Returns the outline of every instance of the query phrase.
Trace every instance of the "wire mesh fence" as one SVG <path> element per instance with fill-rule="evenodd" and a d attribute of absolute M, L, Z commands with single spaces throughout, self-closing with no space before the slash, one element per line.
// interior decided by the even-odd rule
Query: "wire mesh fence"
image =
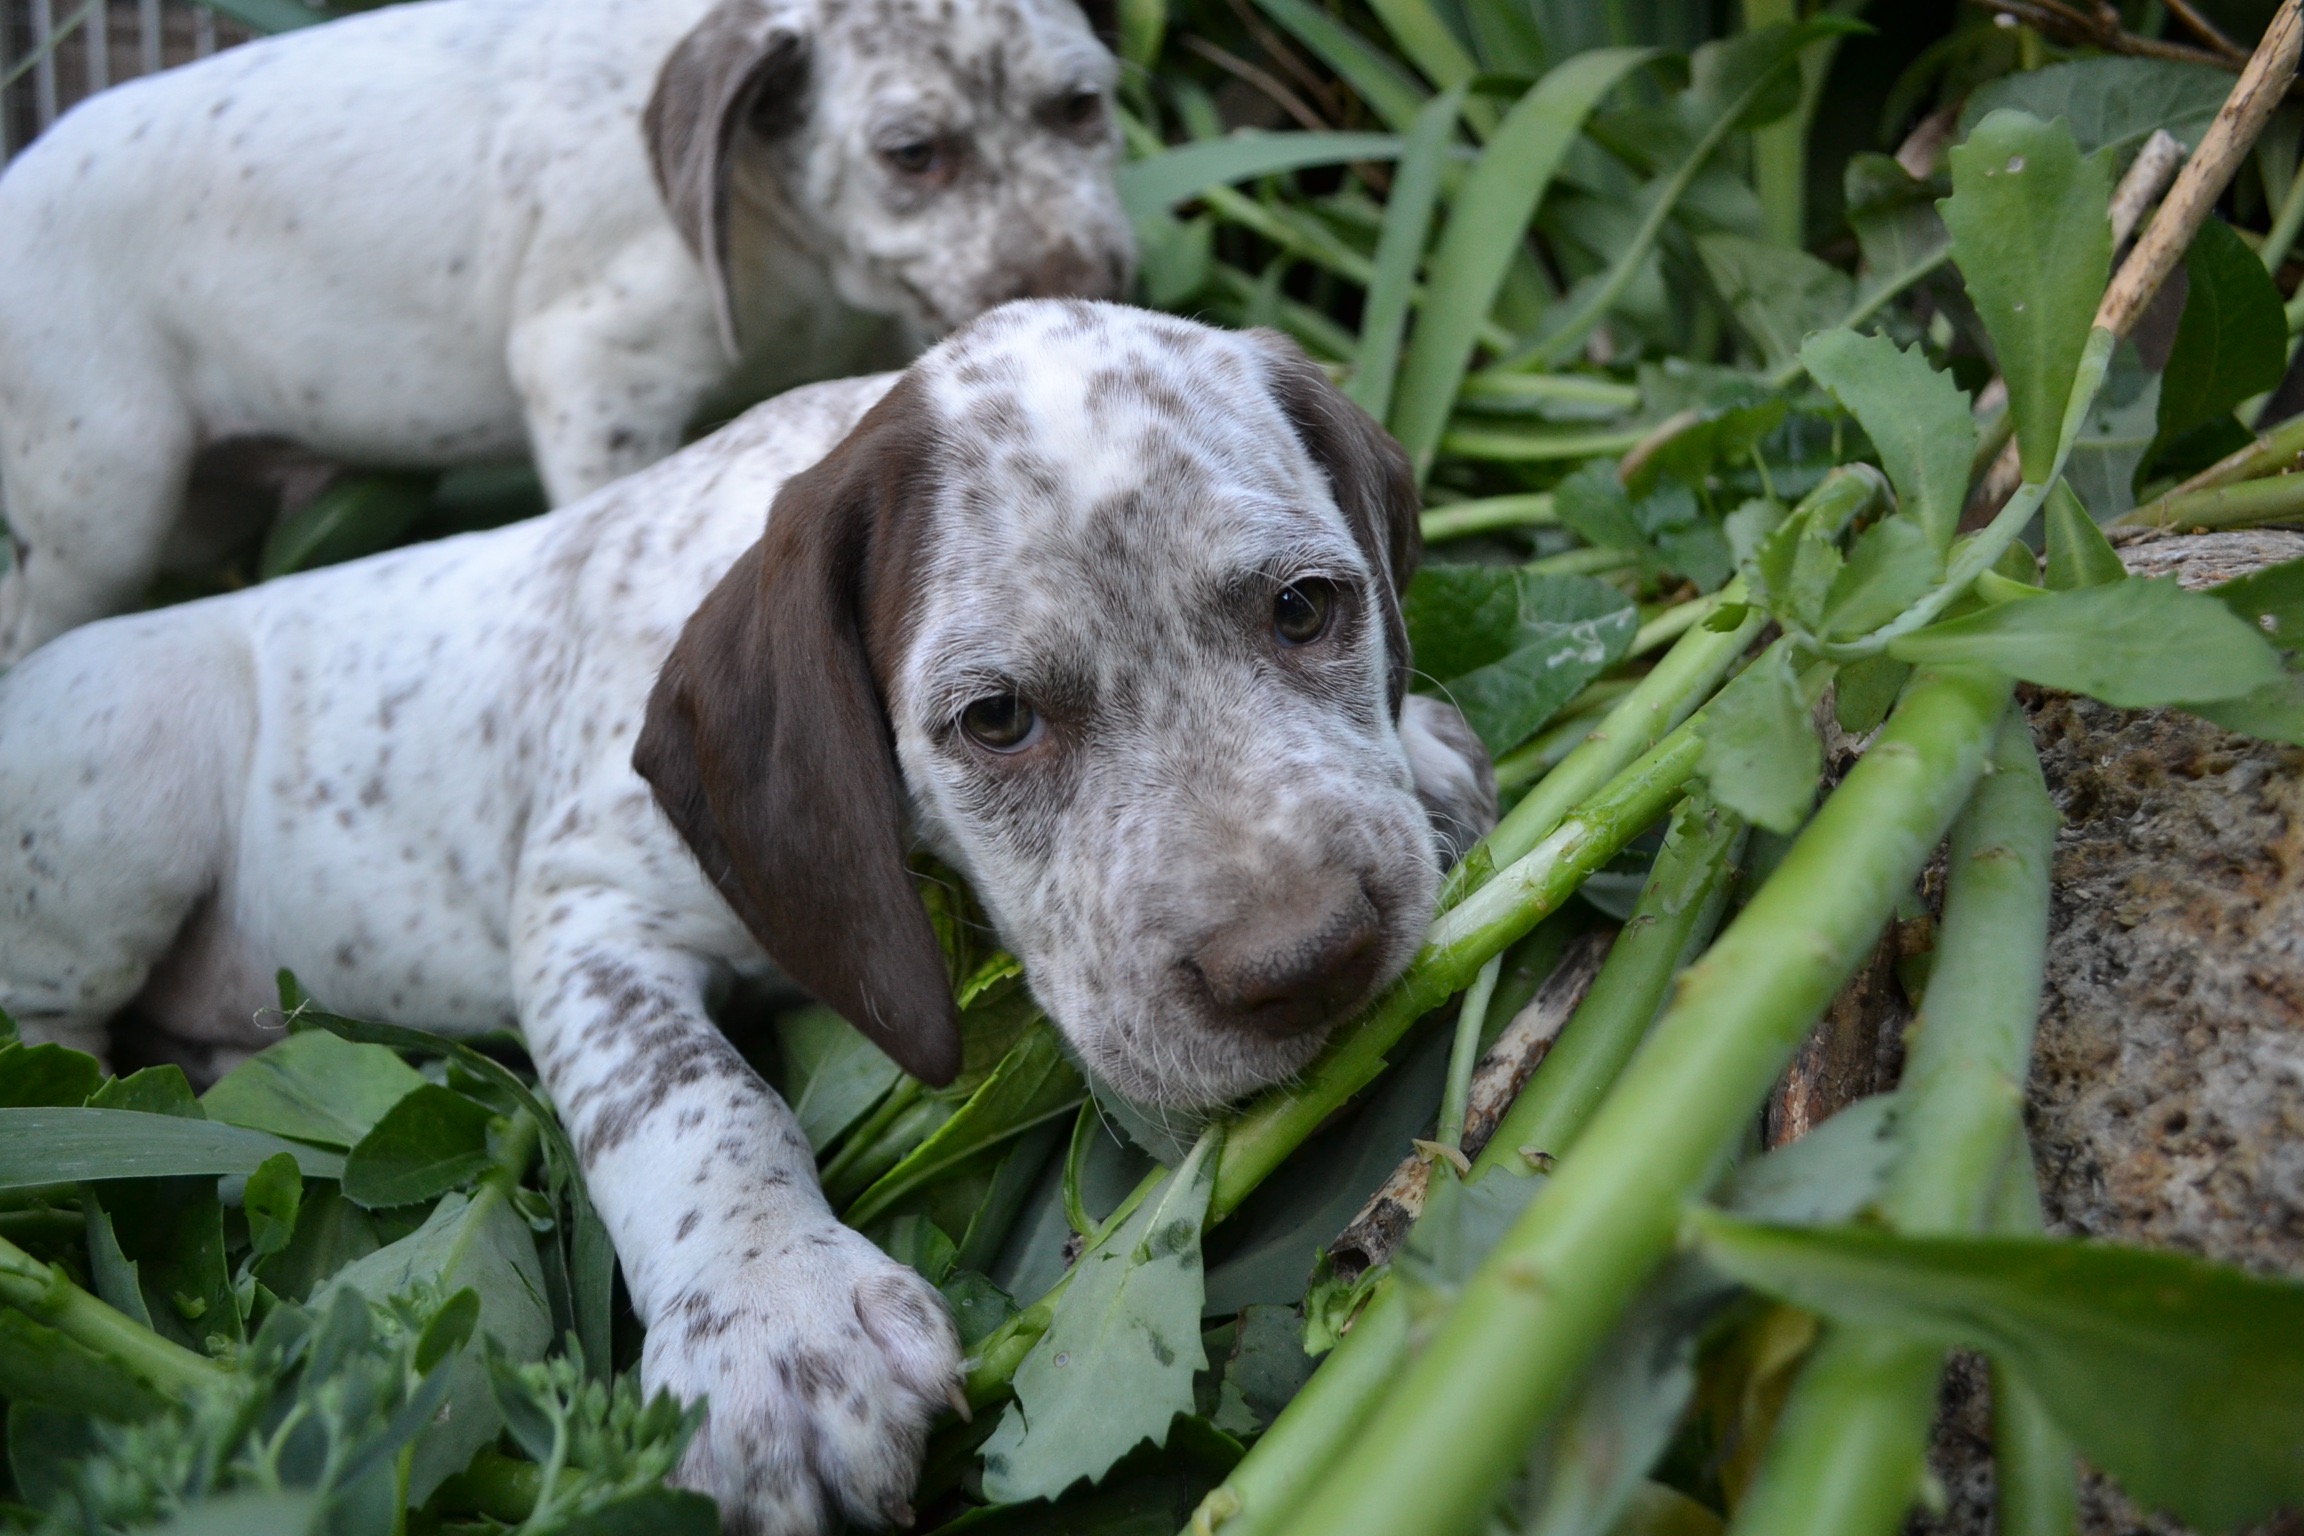
<path fill-rule="evenodd" d="M 191 0 L 0 0 L 0 159 L 14 156 L 81 100 L 116 83 L 201 58 L 246 39 L 252 34 L 241 24 Z"/>

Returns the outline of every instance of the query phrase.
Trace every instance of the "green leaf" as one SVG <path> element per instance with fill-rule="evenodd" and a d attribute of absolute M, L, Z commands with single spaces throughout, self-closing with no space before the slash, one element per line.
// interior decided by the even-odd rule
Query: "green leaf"
<path fill-rule="evenodd" d="M 1705 743 L 1701 770 L 1718 802 L 1757 825 L 1785 834 L 1798 830 L 1812 805 L 1821 768 L 1821 752 L 1800 682 L 1793 669 L 1788 647 L 1774 646 L 1733 681 L 1706 710 L 1700 730 Z"/>
<path fill-rule="evenodd" d="M 2134 506 L 2134 475 L 2155 444 L 2162 376 L 2145 370 L 2134 343 L 2123 340 L 2115 349 L 2104 383 L 2085 413 L 2068 457 L 2063 476 L 2095 519 L 2108 522 Z"/>
<path fill-rule="evenodd" d="M 296 1224 L 287 1248 L 258 1264 L 257 1276 L 275 1294 L 289 1301 L 303 1302 L 315 1288 L 344 1267 L 377 1251 L 381 1244 L 373 1220 L 359 1207 L 343 1197 L 336 1186 L 324 1183 L 316 1186 L 301 1200 Z"/>
<path fill-rule="evenodd" d="M 1444 162 L 1463 108 L 1467 87 L 1457 85 L 1433 99 L 1419 111 L 1410 130 L 1386 203 L 1374 260 L 1374 273 L 1363 305 L 1360 338 L 1346 395 L 1379 423 L 1388 416 L 1413 286 L 1422 262 L 1439 193 Z"/>
<path fill-rule="evenodd" d="M 2271 566 L 2213 588 L 2209 593 L 2245 621 L 2255 625 L 2283 650 L 2304 649 L 2304 559 Z"/>
<path fill-rule="evenodd" d="M 2123 160 L 2156 128 L 2166 128 L 2189 147 L 2195 145 L 2231 90 L 2233 76 L 2213 66 L 2135 57 L 2097 57 L 2011 74 L 1977 87 L 1962 110 L 1961 131 L 1966 136 L 1994 109 L 2015 109 L 2044 121 L 2062 117 L 2084 155 L 2110 150 L 2109 159 Z"/>
<path fill-rule="evenodd" d="M 845 1132 L 903 1076 L 894 1062 L 832 1010 L 819 1004 L 786 1012 L 777 1018 L 775 1027 L 786 1074 L 784 1085 L 788 1101 L 814 1151 L 820 1154 Z"/>
<path fill-rule="evenodd" d="M 1850 158 L 1843 177 L 1846 217 L 1858 240 L 1864 262 L 1874 277 L 1883 278 L 1944 257 L 1951 239 L 1935 206 L 1936 194 L 1927 183 L 1913 177 L 1889 155 L 1862 152 Z"/>
<path fill-rule="evenodd" d="M 458 1291 L 447 1300 L 424 1327 L 413 1355 L 414 1368 L 419 1375 L 428 1375 L 441 1360 L 463 1347 L 472 1335 L 479 1319 L 480 1299 L 477 1290 L 467 1287 Z"/>
<path fill-rule="evenodd" d="M 390 1051 L 379 1046 L 353 1044 L 321 1029 L 294 1033 L 241 1064 L 208 1090 L 201 1101 L 209 1119 L 347 1150 L 365 1136 L 393 1105 L 425 1080 Z"/>
<path fill-rule="evenodd" d="M 1760 543 L 1746 570 L 1755 596 L 1780 616 L 1789 616 L 1810 629 L 1820 622 L 1824 603 L 1844 565 L 1832 531 L 1810 510 L 1781 521 Z"/>
<path fill-rule="evenodd" d="M 185 1175 L 248 1175 L 274 1153 L 290 1152 L 308 1177 L 333 1178 L 341 1175 L 342 1159 L 334 1154 L 235 1126 L 132 1111 L 98 1109 L 0 1108 L 0 1191 L 82 1180 L 136 1179 Z"/>
<path fill-rule="evenodd" d="M 1156 1192 L 1103 1242 L 1080 1257 L 1048 1330 L 1014 1375 L 1016 1397 L 983 1449 L 986 1496 L 1000 1503 L 1055 1496 L 1084 1476 L 1094 1482 L 1140 1441 L 1164 1443 L 1172 1420 L 1194 1410 L 1192 1378 L 1206 1363 L 1199 1326 L 1203 1296 L 1201 1233 L 1213 1187 L 1221 1132 L 1213 1128 Z"/>
<path fill-rule="evenodd" d="M 2288 332 L 2281 295 L 2255 253 L 2224 221 L 2211 216 L 2201 227 L 2184 259 L 2189 290 L 2159 391 L 2157 428 L 2160 442 L 2168 443 L 2194 427 L 2229 414 L 2244 400 L 2273 389 L 2286 369 Z"/>
<path fill-rule="evenodd" d="M 466 1183 L 487 1171 L 491 1164 L 487 1141 L 493 1114 L 486 1107 L 446 1088 L 426 1083 L 403 1096 L 352 1149 L 344 1161 L 342 1185 L 345 1196 L 371 1210 L 426 1201 Z"/>
<path fill-rule="evenodd" d="M 2111 255 L 2108 172 L 2102 162 L 2081 157 L 2066 126 L 2005 110 L 1986 115 L 1963 144 L 1949 151 L 1955 192 L 1940 205 L 1968 291 L 1989 330 L 2010 395 L 2025 478 L 2036 482 L 2047 474 L 2057 448 L 2067 399 L 2106 279 Z"/>
<path fill-rule="evenodd" d="M 2304 677 L 2291 673 L 2275 684 L 2267 685 L 2235 698 L 2212 702 L 2187 704 L 2186 709 L 2222 727 L 2268 740 L 2304 746 Z"/>
<path fill-rule="evenodd" d="M 339 478 L 307 506 L 276 523 L 267 538 L 259 562 L 259 579 L 264 580 L 379 553 L 404 541 L 430 509 L 432 490 L 438 476 L 427 473 L 362 473 Z M 291 9 L 303 9 L 291 0 L 283 0 Z"/>
<path fill-rule="evenodd" d="M 1910 666 L 1886 656 L 1868 657 L 1843 667 L 1835 676 L 1835 715 L 1843 731 L 1860 736 L 1878 726 L 1886 717 L 1912 671 Z"/>
<path fill-rule="evenodd" d="M 1650 49 L 1601 49 L 1579 55 L 1552 69 L 1507 111 L 1451 205 L 1449 220 L 1431 260 L 1427 297 L 1411 342 L 1389 424 L 1422 479 L 1435 455 L 1478 339 L 1516 254 L 1525 246 L 1528 225 L 1593 108 L 1633 70 L 1654 56 Z"/>
<path fill-rule="evenodd" d="M 2045 584 L 2051 590 L 2064 590 L 2115 583 L 2127 578 L 2126 568 L 2097 523 L 2084 508 L 2065 479 L 2060 478 L 2045 500 L 2046 557 Z"/>
<path fill-rule="evenodd" d="M 1392 36 L 1399 49 L 1429 79 L 1442 88 L 1467 83 L 1478 74 L 1478 65 L 1431 0 L 1371 0 L 1370 8 Z"/>
<path fill-rule="evenodd" d="M 1800 250 L 1766 243 L 1737 234 L 1721 232 L 1699 236 L 1696 247 L 1712 285 L 1771 367 L 1779 367 L 1800 353 L 1804 336 L 1839 325 L 1853 303 L 1854 283 L 1845 273 Z"/>
<path fill-rule="evenodd" d="M 906 1195 L 994 1147 L 1041 1124 L 1071 1115 L 1086 1096 L 1085 1082 L 1067 1058 L 1055 1028 L 1042 1021 L 1022 1037 L 968 1101 L 857 1199 L 843 1217 L 850 1224 L 862 1228 L 890 1210 Z"/>
<path fill-rule="evenodd" d="M 1929 626 L 1892 642 L 1888 654 L 1916 664 L 1957 663 L 1983 665 L 2039 685 L 2087 694 L 2124 709 L 2232 699 L 2279 682 L 2283 676 L 2276 654 L 2257 632 L 2209 595 L 2183 592 L 2173 580 L 2130 579 L 2119 583 L 2054 592 Z"/>
<path fill-rule="evenodd" d="M 951 1273 L 939 1288 L 951 1312 L 964 1350 L 969 1350 L 1017 1315 L 1019 1309 L 1006 1291 L 979 1271 L 962 1268 Z"/>
<path fill-rule="evenodd" d="M 1843 638 L 1866 633 L 1900 614 L 1942 579 L 1945 567 L 1939 548 L 1917 518 L 1901 513 L 1878 521 L 1858 539 L 1848 559 L 1828 588 L 1819 622 L 1825 635 Z"/>
<path fill-rule="evenodd" d="M 1235 1345 L 1223 1368 L 1217 1426 L 1238 1434 L 1253 1433 L 1272 1423 L 1306 1383 L 1316 1363 L 1304 1350 L 1302 1323 L 1292 1306 L 1252 1305 L 1242 1310 Z"/>
<path fill-rule="evenodd" d="M 81 1106 L 105 1077 L 100 1063 L 93 1056 L 53 1043 L 30 1046 L 13 1042 L 0 1047 L 0 1108 Z"/>
<path fill-rule="evenodd" d="M 1219 139 L 1193 142 L 1123 165 L 1115 178 L 1124 207 L 1132 217 L 1165 211 L 1212 187 L 1298 169 L 1358 161 L 1390 161 L 1402 153 L 1402 139 L 1391 134 L 1290 132 L 1286 133 L 1239 132 Z"/>
<path fill-rule="evenodd" d="M 191 1348 L 207 1351 L 214 1337 L 236 1343 L 242 1336 L 242 1320 L 227 1261 L 222 1208 L 213 1178 L 188 1176 L 175 1178 L 149 1178 L 89 1186 L 82 1198 L 99 1200 L 112 1222 L 121 1254 L 138 1283 L 148 1319 L 157 1332 Z M 217 1130 L 201 1122 L 142 1115 L 152 1124 Z M 82 1110 L 84 1115 L 125 1113 Z"/>
<path fill-rule="evenodd" d="M 182 1069 L 171 1063 L 139 1070 L 124 1078 L 111 1078 L 87 1099 L 87 1107 L 124 1110 L 202 1120 L 206 1117 Z"/>
<path fill-rule="evenodd" d="M 578 1514 L 555 1528 L 554 1536 L 718 1536 L 721 1529 L 718 1507 L 710 1497 L 692 1491 L 667 1487 L 646 1488 Z"/>
<path fill-rule="evenodd" d="M 1880 1329 L 1950 1346 L 1981 1348 L 2033 1390 L 2084 1455 L 2114 1475 L 2139 1502 L 2169 1509 L 2188 1524 L 2213 1529 L 2238 1527 L 2304 1496 L 2304 1285 L 2248 1275 L 2182 1255 L 2025 1238 L 1959 1239 L 1899 1237 L 1877 1229 L 1776 1228 L 1702 1211 L 1691 1219 L 1705 1258 L 1737 1279 L 1845 1325 Z"/>
<path fill-rule="evenodd" d="M 293 1239 L 302 1199 L 302 1176 L 292 1156 L 278 1153 L 261 1164 L 246 1182 L 243 1201 L 254 1257 L 261 1259 L 285 1251 Z"/>
<path fill-rule="evenodd" d="M 100 1299 L 143 1326 L 152 1327 L 152 1318 L 144 1297 L 138 1265 L 123 1253 L 110 1213 L 104 1207 L 99 1196 L 83 1199 L 83 1216 L 92 1290 Z"/>
<path fill-rule="evenodd" d="M 13 1403 L 36 1404 L 73 1413 L 88 1413 L 113 1422 L 143 1418 L 163 1406 L 160 1398 L 119 1364 L 61 1333 L 38 1323 L 20 1310 L 0 1310 L 0 1398 Z"/>
<path fill-rule="evenodd" d="M 1403 602 L 1413 659 L 1430 685 L 1457 705 L 1491 752 L 1503 752 L 1535 731 L 1584 686 L 1624 654 L 1638 628 L 1637 611 L 1617 589 L 1588 578 L 1556 576 L 1506 567 L 1428 566 L 1414 578 Z"/>
<path fill-rule="evenodd" d="M 1948 374 L 1930 367 L 1920 346 L 1900 350 L 1888 337 L 1835 330 L 1811 336 L 1799 352 L 1804 367 L 1854 416 L 1881 456 L 1882 465 L 1902 504 L 1937 550 L 1947 549 L 1958 526 L 1977 442 L 1977 431 L 1968 399 Z"/>
<path fill-rule="evenodd" d="M 1338 74 L 1388 126 L 1406 133 L 1427 96 L 1426 88 L 1381 49 L 1348 26 L 1302 0 L 1256 0 L 1259 7 Z"/>

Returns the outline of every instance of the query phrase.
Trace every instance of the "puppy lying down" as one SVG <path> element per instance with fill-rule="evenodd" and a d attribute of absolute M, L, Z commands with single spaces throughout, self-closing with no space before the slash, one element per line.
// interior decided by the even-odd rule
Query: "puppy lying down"
<path fill-rule="evenodd" d="M 948 1081 L 961 1053 L 941 956 L 902 860 L 918 842 L 965 874 L 1081 1061 L 1132 1097 L 1178 1107 L 1223 1101 L 1293 1073 L 1418 947 L 1443 858 L 1493 819 L 1493 779 L 1454 712 L 1403 693 L 1409 660 L 1396 596 L 1419 554 L 1414 489 L 1399 449 L 1287 342 L 1094 303 L 1037 301 L 994 310 L 900 374 L 789 393 L 675 457 L 545 518 L 75 631 L 0 678 L 0 1001 L 32 1035 L 95 1049 L 123 1006 L 183 1038 L 248 1049 L 280 965 L 342 1011 L 454 1031 L 518 1026 L 575 1141 L 647 1331 L 646 1382 L 711 1404 L 683 1471 L 742 1530 L 807 1530 L 899 1512 L 960 1357 L 937 1293 L 833 1218 L 792 1115 L 714 1029 L 705 999 L 728 975 L 778 971 L 818 994 L 922 1079 Z"/>

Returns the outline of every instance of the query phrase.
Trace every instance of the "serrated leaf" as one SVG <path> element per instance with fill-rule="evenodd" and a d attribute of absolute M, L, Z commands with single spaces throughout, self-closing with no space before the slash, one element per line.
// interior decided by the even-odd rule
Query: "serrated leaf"
<path fill-rule="evenodd" d="M 1811 376 L 1847 408 L 1874 444 L 1904 512 L 1914 517 L 1936 550 L 1947 548 L 1957 529 L 1978 437 L 1968 399 L 1948 374 L 1930 367 L 1920 346 L 1900 350 L 1888 337 L 1837 330 L 1810 336 L 1798 354 Z"/>
<path fill-rule="evenodd" d="M 1781 616 L 1787 616 L 1812 629 L 1820 620 L 1824 603 L 1844 564 L 1837 546 L 1812 511 L 1804 511 L 1780 523 L 1761 543 L 1749 566 L 1755 596 Z"/>
<path fill-rule="evenodd" d="M 1880 520 L 1858 539 L 1848 559 L 1826 593 L 1819 622 L 1823 633 L 1836 638 L 1866 633 L 1901 613 L 1939 581 L 1945 571 L 1940 549 L 1918 520 L 1902 513 Z"/>
<path fill-rule="evenodd" d="M 1206 1365 L 1199 1327 L 1203 1294 L 1200 1236 L 1213 1186 L 1221 1132 L 1211 1129 L 1180 1168 L 1104 1242 L 1081 1257 L 1047 1332 L 1015 1373 L 1016 1397 L 983 1450 L 986 1496 L 1000 1503 L 1055 1496 L 1081 1478 L 1099 1480 L 1118 1459 L 1144 1440 L 1164 1442 L 1173 1419 L 1194 1410 L 1192 1377 Z"/>
<path fill-rule="evenodd" d="M 449 1089 L 427 1082 L 402 1097 L 351 1150 L 343 1163 L 342 1186 L 345 1196 L 372 1210 L 430 1200 L 485 1173 L 492 1166 L 486 1138 L 494 1115 L 485 1107 Z"/>
<path fill-rule="evenodd" d="M 2051 590 L 2064 590 L 2115 583 L 2127 578 L 2127 569 L 2093 517 L 2083 507 L 2066 480 L 2060 477 L 2044 504 L 2046 540 L 2045 585 Z"/>
<path fill-rule="evenodd" d="M 424 1083 L 424 1079 L 388 1048 L 352 1043 L 322 1029 L 293 1034 L 249 1059 L 212 1086 L 201 1099 L 209 1119 L 348 1150 L 359 1141 L 401 1097 Z"/>
<path fill-rule="evenodd" d="M 1800 353 L 1803 336 L 1839 325 L 1852 307 L 1855 284 L 1845 273 L 1797 249 L 1769 244 L 1734 233 L 1719 232 L 1700 236 L 1695 244 L 1712 286 L 1771 367 L 1780 366 Z"/>
<path fill-rule="evenodd" d="M 2232 699 L 2186 705 L 2187 709 L 2219 726 L 2263 739 L 2304 746 L 2304 677 L 2291 673 L 2280 681 Z"/>
<path fill-rule="evenodd" d="M 2213 66 L 2136 57 L 2097 57 L 2010 74 L 1976 88 L 1962 111 L 1961 129 L 1967 134 L 1994 109 L 2016 109 L 2043 121 L 2060 118 L 2067 123 L 2081 153 L 2093 156 L 2105 150 L 2121 161 L 2156 128 L 2166 128 L 2189 147 L 2196 144 L 2231 90 L 2233 76 Z"/>
<path fill-rule="evenodd" d="M 1412 582 L 1403 603 L 1413 656 L 1424 687 L 1453 701 L 1493 754 L 1523 741 L 1627 650 L 1638 626 L 1637 609 L 1616 588 L 1588 578 L 1552 575 L 1506 567 L 1428 566 Z M 1646 542 L 1626 511 L 1630 537 Z"/>
<path fill-rule="evenodd" d="M 1921 629 L 1890 644 L 1889 655 L 1917 664 L 1958 663 L 1988 666 L 2029 683 L 2086 694 L 2125 709 L 2232 699 L 2281 682 L 2283 674 L 2276 654 L 2260 634 L 2209 595 L 2183 592 L 2173 580 L 2131 579 L 2120 583 L 2048 593 Z"/>
<path fill-rule="evenodd" d="M 88 1107 L 126 1110 L 194 1119 L 206 1118 L 182 1069 L 170 1063 L 135 1071 L 127 1077 L 110 1079 L 87 1098 Z"/>
<path fill-rule="evenodd" d="M 105 1078 L 102 1067 L 93 1056 L 53 1043 L 29 1046 L 18 1042 L 0 1046 L 0 1108 L 81 1106 Z"/>
<path fill-rule="evenodd" d="M 144 1297 L 138 1265 L 123 1252 L 110 1214 L 97 1197 L 83 1201 L 83 1219 L 92 1290 L 101 1300 L 143 1326 L 152 1327 L 152 1319 Z"/>
<path fill-rule="evenodd" d="M 1949 156 L 1955 192 L 1940 205 L 1970 297 L 1989 330 L 2009 392 L 2025 478 L 2035 482 L 2046 475 L 2053 460 L 2072 383 L 2108 274 L 2111 251 L 2108 172 L 2100 161 L 2082 158 L 2066 125 L 2003 109 L 1989 114 Z"/>
<path fill-rule="evenodd" d="M 2281 295 L 2258 257 L 2224 221 L 2211 216 L 2201 227 L 2185 257 L 2188 293 L 2160 386 L 2156 424 L 2159 441 L 2166 444 L 2196 426 L 2228 415 L 2243 401 L 2277 386 L 2287 365 L 2287 327 Z"/>
<path fill-rule="evenodd" d="M 2296 560 L 2265 568 L 2211 589 L 2210 595 L 2268 636 L 2282 650 L 2304 649 L 2304 560 Z"/>
<path fill-rule="evenodd" d="M 1703 1211 L 1691 1221 L 1706 1260 L 1746 1283 L 1850 1327 L 1875 1328 L 1950 1346 L 1980 1348 L 2032 1389 L 2084 1455 L 2117 1477 L 2129 1495 L 2210 1530 L 2238 1527 L 2304 1496 L 2304 1285 L 2255 1277 L 2178 1254 L 2026 1238 L 1912 1238 L 1866 1228 L 1770 1228 Z"/>
<path fill-rule="evenodd" d="M 1701 770 L 1717 801 L 1756 825 L 1787 834 L 1798 829 L 1813 804 L 1821 765 L 1821 750 L 1788 648 L 1780 644 L 1769 649 L 1723 691 L 1705 711 L 1701 728 L 1704 750 Z"/>
<path fill-rule="evenodd" d="M 254 1256 L 259 1260 L 284 1251 L 292 1241 L 300 1210 L 303 1186 L 301 1172 L 292 1156 L 278 1153 L 260 1164 L 244 1186 L 243 1206 Z"/>

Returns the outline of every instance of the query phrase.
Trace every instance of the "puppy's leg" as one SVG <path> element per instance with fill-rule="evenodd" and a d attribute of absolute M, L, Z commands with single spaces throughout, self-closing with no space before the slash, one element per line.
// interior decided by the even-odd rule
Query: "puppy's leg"
<path fill-rule="evenodd" d="M 1493 768 L 1487 750 L 1456 707 L 1440 700 L 1413 694 L 1404 697 L 1399 724 L 1400 738 L 1407 751 L 1416 792 L 1427 812 L 1444 866 L 1452 864 L 1493 827 L 1498 817 L 1498 795 Z"/>
<path fill-rule="evenodd" d="M 253 718 L 248 657 L 236 634 L 178 613 L 130 617 L 74 632 L 0 675 L 0 1002 L 34 1039 L 54 1039 L 102 1055 L 106 1021 L 142 990 L 155 962 L 169 951 L 192 908 L 213 888 L 236 831 Z"/>
<path fill-rule="evenodd" d="M 66 629 L 135 607 L 158 569 L 162 548 L 180 512 L 197 443 L 195 428 L 156 370 L 137 370 L 128 375 L 91 381 L 71 399 L 30 398 L 30 387 L 9 401 L 9 417 L 0 424 L 0 501 L 14 557 L 0 577 L 0 666 L 6 666 Z"/>
<path fill-rule="evenodd" d="M 714 383 L 728 370 L 690 258 L 667 226 L 660 241 L 642 241 L 618 254 L 601 279 L 567 292 L 516 320 L 508 342 L 508 362 L 523 401 L 537 467 L 553 505 L 563 505 L 667 455 L 679 446 L 688 423 Z"/>
<path fill-rule="evenodd" d="M 836 1221 L 816 1185 L 812 1153 L 789 1110 L 746 1065 L 704 1014 L 705 966 L 646 937 L 672 920 L 610 889 L 557 890 L 525 902 L 516 922 L 515 959 L 523 1025 L 546 1084 L 570 1129 L 648 1334 L 642 1372 L 649 1390 L 669 1389 L 685 1402 L 709 1394 L 708 1416 L 681 1469 L 681 1480 L 718 1498 L 727 1530 L 740 1536 L 827 1531 L 842 1518 L 872 1526 L 903 1518 L 928 1427 L 958 1376 L 959 1345 L 940 1297 L 917 1276 Z"/>

